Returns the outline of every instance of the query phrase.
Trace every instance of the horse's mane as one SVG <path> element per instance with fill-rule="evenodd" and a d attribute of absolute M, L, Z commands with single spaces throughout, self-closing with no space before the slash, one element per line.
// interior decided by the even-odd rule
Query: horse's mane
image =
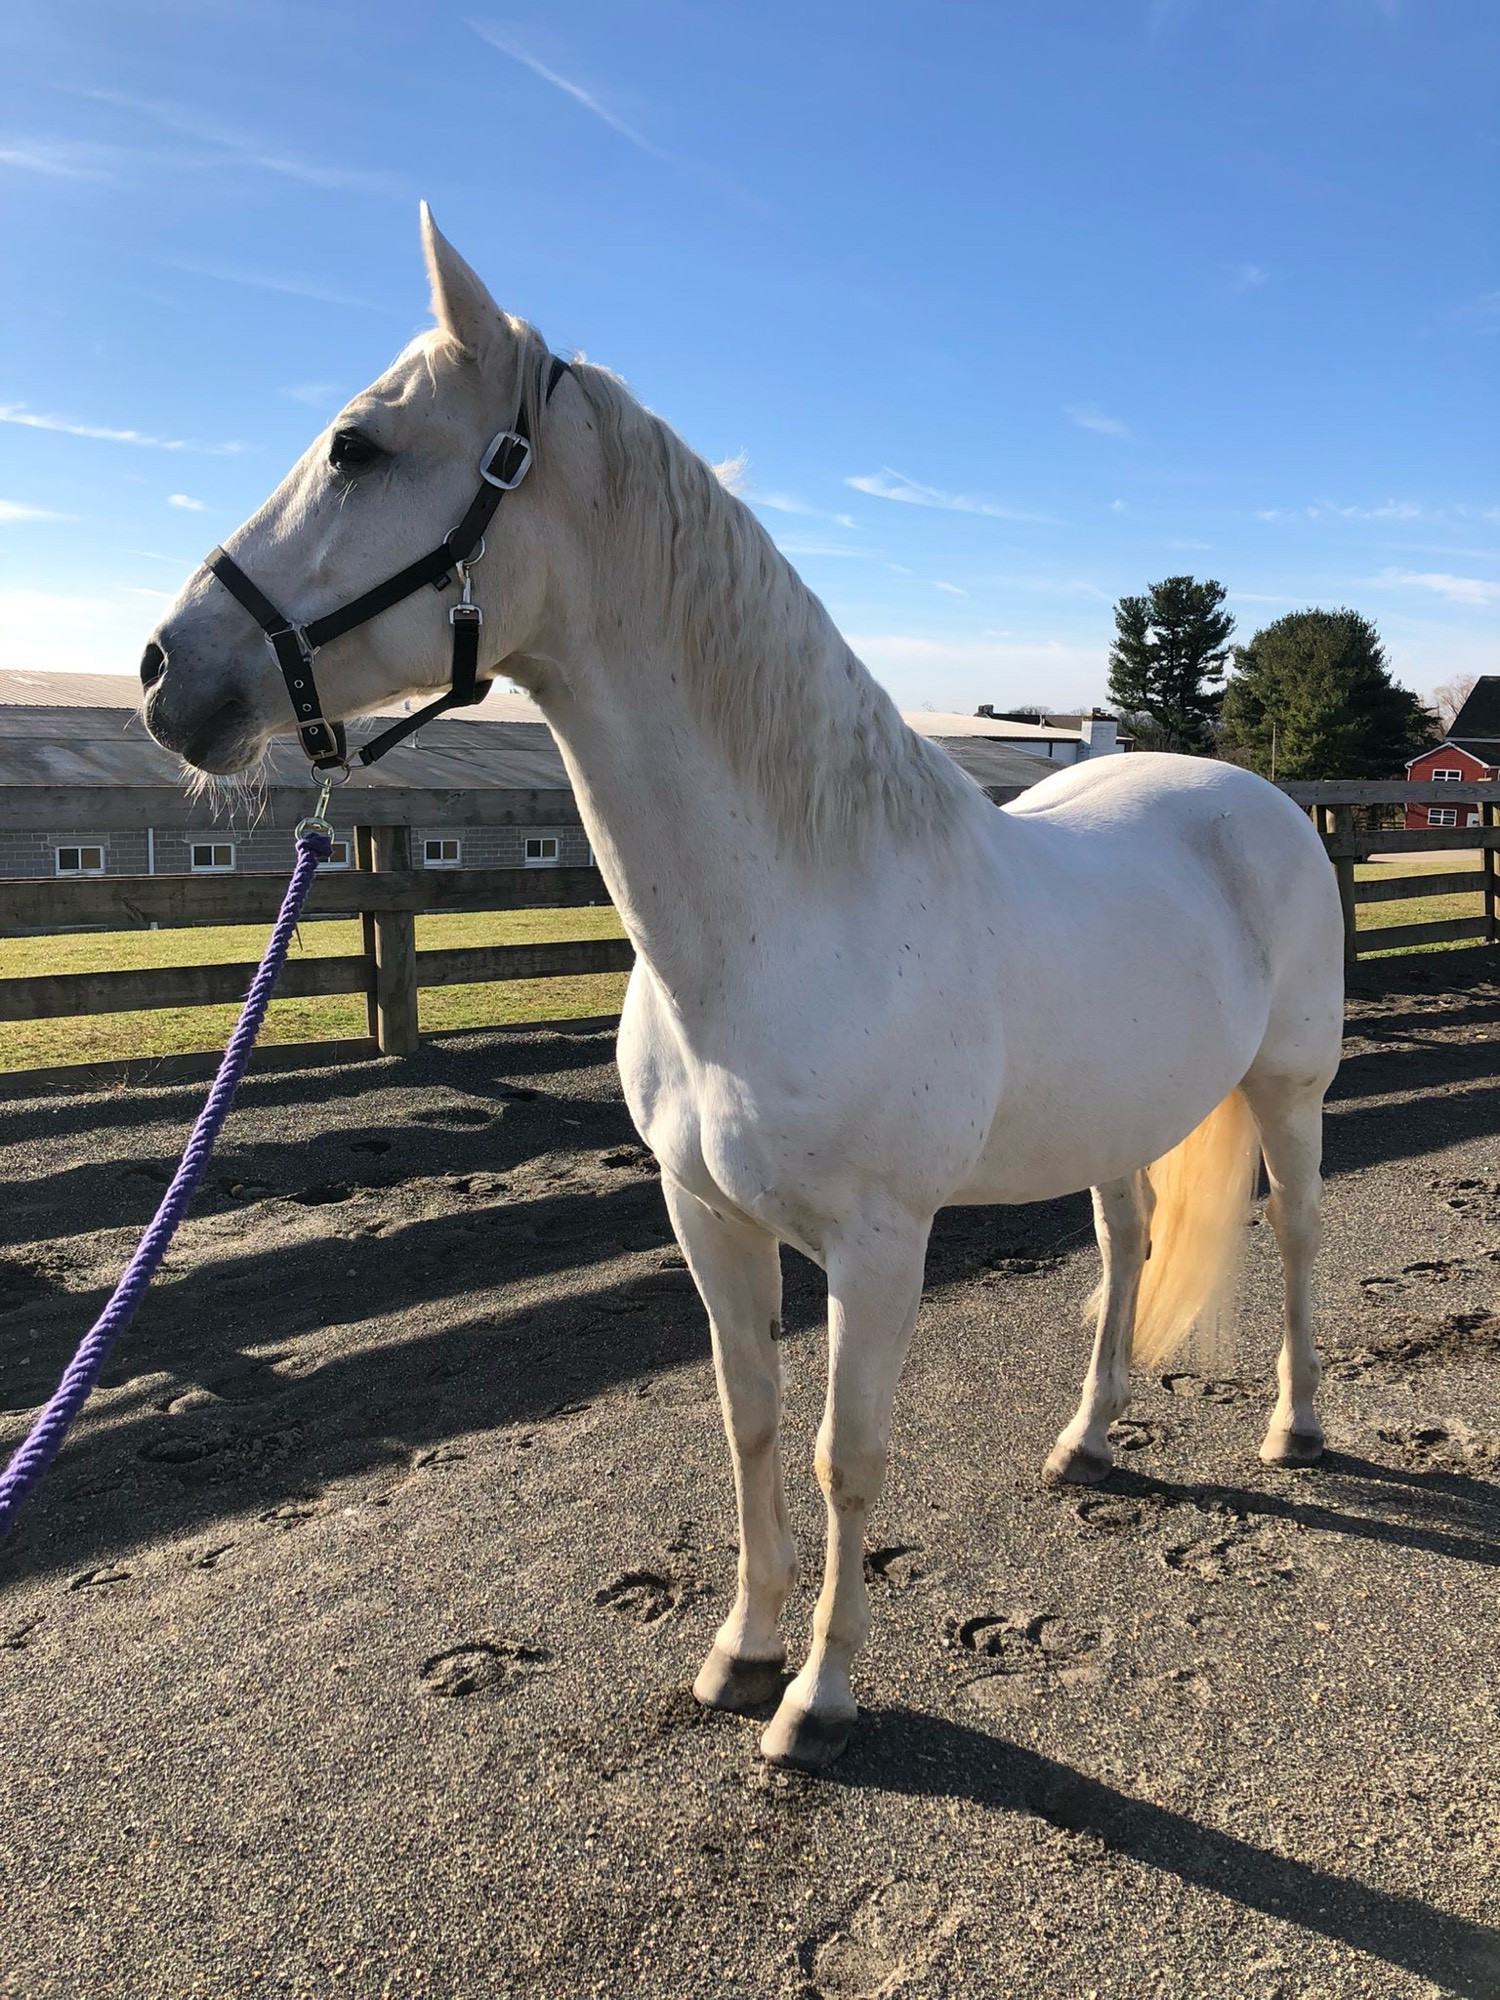
<path fill-rule="evenodd" d="M 642 616 L 674 641 L 688 669 L 688 695 L 728 762 L 761 801 L 780 839 L 812 859 L 858 852 L 880 825 L 910 840 L 946 835 L 974 788 L 945 755 L 906 727 L 893 703 L 842 639 L 825 609 L 782 556 L 754 514 L 668 426 L 637 403 L 617 378 L 596 366 L 575 362 L 573 373 L 594 414 L 606 471 L 607 532 L 600 545 L 611 568 L 638 593 Z"/>

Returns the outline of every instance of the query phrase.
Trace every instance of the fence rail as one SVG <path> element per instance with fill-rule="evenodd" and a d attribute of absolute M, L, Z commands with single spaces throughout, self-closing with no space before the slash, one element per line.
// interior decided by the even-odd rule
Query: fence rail
<path fill-rule="evenodd" d="M 558 792 L 419 792 L 364 782 L 340 793 L 340 824 L 353 823 L 353 868 L 319 873 L 308 902 L 308 917 L 361 918 L 362 951 L 289 962 L 278 991 L 291 998 L 364 993 L 371 1052 L 406 1055 L 418 1046 L 418 995 L 423 988 L 623 971 L 633 963 L 632 947 L 622 939 L 417 950 L 414 919 L 420 914 L 575 908 L 609 901 L 602 878 L 594 868 L 417 868 L 412 865 L 412 828 L 577 824 L 572 795 Z M 1459 942 L 1500 940 L 1500 783 L 1330 781 L 1282 786 L 1314 819 L 1338 879 L 1347 958 Z M 283 881 L 269 875 L 220 877 L 167 875 L 0 881 L 0 938 L 78 930 L 223 926 L 270 920 L 279 906 Z M 255 968 L 247 963 L 216 964 L 0 978 L 0 1022 L 219 1004 L 240 1000 Z M 87 827 L 99 831 L 201 823 L 201 810 L 177 791 L 39 787 L 13 787 L 0 796 L 0 831 Z M 1472 827 L 1362 829 L 1355 824 L 1356 807 L 1435 803 L 1478 808 L 1482 824 Z M 1374 857 L 1462 851 L 1478 852 L 1478 868 L 1360 877 L 1355 867 Z M 1366 926 L 1359 912 L 1376 905 L 1461 896 L 1474 898 L 1471 911 L 1427 921 Z M 290 825 L 308 803 L 301 790 L 270 793 L 260 805 L 273 822 Z"/>
<path fill-rule="evenodd" d="M 1335 870 L 1343 916 L 1345 959 L 1350 964 L 1378 953 L 1404 952 L 1442 944 L 1500 941 L 1500 782 L 1340 781 L 1286 784 L 1283 789 L 1310 812 Z M 1479 824 L 1469 826 L 1361 829 L 1355 826 L 1355 807 L 1430 805 L 1477 808 Z M 1361 925 L 1359 910 L 1378 904 L 1432 900 L 1451 896 L 1472 897 L 1473 907 L 1461 914 L 1405 924 Z M 1359 877 L 1356 866 L 1378 856 L 1446 854 L 1465 849 L 1478 853 L 1477 868 Z"/>

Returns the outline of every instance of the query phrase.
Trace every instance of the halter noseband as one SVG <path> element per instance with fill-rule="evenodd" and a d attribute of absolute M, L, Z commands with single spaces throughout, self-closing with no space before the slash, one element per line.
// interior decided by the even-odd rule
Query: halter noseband
<path fill-rule="evenodd" d="M 469 567 L 503 496 L 518 487 L 532 464 L 533 450 L 523 399 L 511 428 L 498 433 L 482 453 L 479 465 L 481 485 L 463 517 L 436 548 L 337 610 L 299 626 L 277 608 L 221 546 L 213 550 L 203 564 L 259 624 L 283 676 L 295 717 L 299 740 L 315 771 L 348 768 L 345 725 L 324 719 L 311 665 L 321 646 L 367 622 L 429 584 L 442 591 L 458 571 L 463 588 L 462 601 L 449 609 L 452 638 L 450 685 L 443 695 L 372 739 L 356 753 L 360 765 L 368 766 L 430 718 L 451 708 L 481 701 L 490 683 L 478 679 L 478 650 L 483 611 L 471 601 Z M 569 364 L 552 356 L 543 401 L 544 408 Z"/>

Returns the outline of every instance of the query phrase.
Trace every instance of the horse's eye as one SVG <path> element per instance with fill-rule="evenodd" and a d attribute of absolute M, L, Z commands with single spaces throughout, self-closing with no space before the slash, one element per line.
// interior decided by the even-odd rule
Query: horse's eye
<path fill-rule="evenodd" d="M 384 455 L 382 449 L 372 440 L 358 430 L 342 429 L 334 434 L 330 449 L 330 464 L 336 471 L 353 472 L 369 466 Z"/>

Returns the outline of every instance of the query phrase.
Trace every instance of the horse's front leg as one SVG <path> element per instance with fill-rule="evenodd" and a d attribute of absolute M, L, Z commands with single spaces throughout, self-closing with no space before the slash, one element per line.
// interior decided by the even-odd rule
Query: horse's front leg
<path fill-rule="evenodd" d="M 887 1210 L 850 1224 L 827 1253 L 830 1352 L 827 1397 L 817 1440 L 816 1469 L 828 1509 L 825 1578 L 814 1614 L 812 1648 L 761 1739 L 761 1752 L 770 1762 L 814 1772 L 828 1766 L 845 1747 L 858 1712 L 849 1681 L 852 1660 L 868 1633 L 870 1618 L 864 1571 L 864 1532 L 868 1514 L 883 1485 L 895 1389 L 914 1327 L 921 1290 L 930 1217 L 921 1222 Z"/>
<path fill-rule="evenodd" d="M 709 1313 L 718 1388 L 733 1463 L 739 1522 L 738 1588 L 735 1602 L 696 1678 L 693 1694 L 707 1706 L 737 1710 L 762 1706 L 779 1694 L 786 1649 L 778 1628 L 780 1613 L 797 1576 L 797 1559 L 785 1502 L 780 1459 L 781 1374 L 777 1340 L 780 1328 L 781 1278 L 778 1241 L 766 1231 L 719 1215 L 665 1177 L 664 1188 L 671 1222 Z"/>

